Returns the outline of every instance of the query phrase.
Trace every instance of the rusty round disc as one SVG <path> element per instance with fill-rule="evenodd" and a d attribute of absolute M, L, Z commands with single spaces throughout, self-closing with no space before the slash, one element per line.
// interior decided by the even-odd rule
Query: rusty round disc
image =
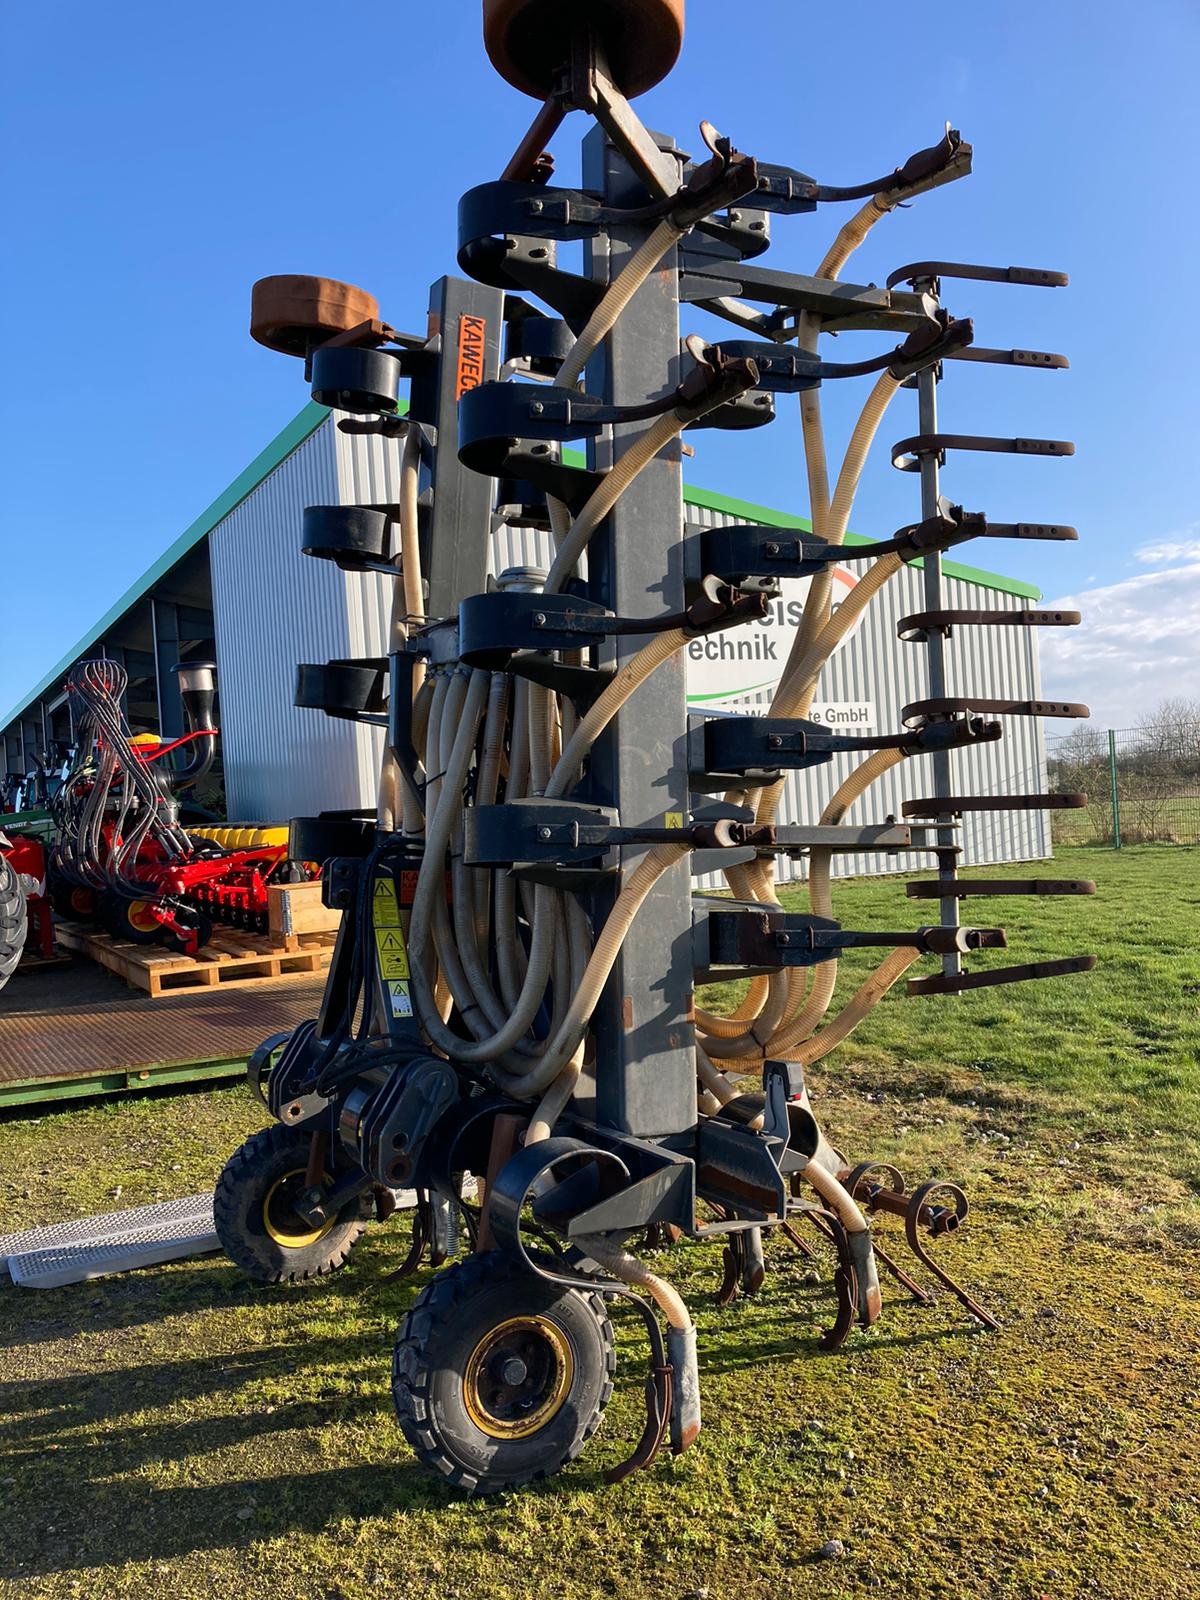
<path fill-rule="evenodd" d="M 305 356 L 311 342 L 319 342 L 380 316 L 376 297 L 352 285 L 323 277 L 283 274 L 264 278 L 253 284 L 250 335 L 260 344 L 289 355 Z"/>
<path fill-rule="evenodd" d="M 613 81 L 629 99 L 651 88 L 669 73 L 680 55 L 684 31 L 684 0 L 572 0 L 483 0 L 485 49 L 498 72 L 513 86 L 538 99 L 546 99 L 554 87 L 556 74 L 569 59 L 573 30 L 581 23 L 593 28 L 605 51 Z"/>

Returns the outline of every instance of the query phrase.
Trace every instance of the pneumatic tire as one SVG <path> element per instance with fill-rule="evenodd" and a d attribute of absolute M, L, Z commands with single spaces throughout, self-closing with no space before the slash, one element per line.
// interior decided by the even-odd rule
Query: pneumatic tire
<path fill-rule="evenodd" d="M 0 854 L 0 987 L 4 986 L 18 965 L 26 942 L 28 923 L 25 890 L 18 875 L 7 858 Z"/>
<path fill-rule="evenodd" d="M 615 1355 L 612 1329 L 601 1296 L 562 1288 L 533 1275 L 500 1250 L 474 1254 L 436 1274 L 406 1316 L 394 1352 L 392 1389 L 399 1425 L 422 1464 L 468 1494 L 495 1493 L 553 1475 L 578 1456 L 597 1428 L 612 1392 Z"/>
<path fill-rule="evenodd" d="M 146 946 L 160 942 L 163 930 L 162 925 L 153 918 L 149 909 L 153 902 L 150 898 L 133 900 L 109 891 L 100 897 L 97 914 L 102 927 L 114 940 Z"/>
<path fill-rule="evenodd" d="M 349 1200 L 323 1228 L 312 1228 L 289 1206 L 289 1197 L 303 1192 L 312 1132 L 276 1123 L 252 1136 L 229 1159 L 218 1181 L 214 1196 L 214 1223 L 219 1240 L 228 1257 L 256 1282 L 267 1284 L 301 1281 L 330 1274 L 342 1267 L 375 1214 L 371 1191 Z"/>

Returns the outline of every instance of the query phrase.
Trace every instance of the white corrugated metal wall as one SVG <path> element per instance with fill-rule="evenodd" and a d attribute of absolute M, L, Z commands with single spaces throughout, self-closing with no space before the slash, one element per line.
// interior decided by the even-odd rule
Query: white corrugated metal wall
<path fill-rule="evenodd" d="M 385 648 L 388 602 L 386 579 L 355 578 L 299 554 L 300 516 L 306 503 L 394 503 L 398 487 L 399 446 L 377 437 L 341 434 L 330 418 L 212 533 L 214 604 L 223 692 L 224 743 L 231 820 L 284 817 L 314 810 L 372 805 L 380 733 L 291 708 L 295 661 L 382 654 Z M 867 611 L 866 620 L 823 672 L 816 698 L 822 702 L 872 701 L 877 731 L 898 729 L 900 706 L 927 694 L 924 648 L 896 640 L 897 618 L 924 608 L 921 570 L 907 566 L 889 583 Z M 1038 693 L 1036 638 L 1031 629 L 968 628 L 958 630 L 949 644 L 949 693 L 1029 699 Z M 953 755 L 956 786 L 970 793 L 1030 793 L 1045 788 L 1045 752 L 1041 724 L 1035 719 L 1006 719 L 1003 741 Z M 967 818 L 963 829 L 964 865 L 1044 858 L 1051 853 L 1045 814 L 1000 812 Z M 827 765 L 789 776 L 781 821 L 814 821 L 857 759 L 847 754 Z M 928 792 L 929 763 L 917 757 L 886 776 L 851 813 L 851 820 L 877 821 L 900 813 L 901 802 Z M 493 568 L 549 565 L 549 536 L 534 529 L 503 528 L 494 539 Z M 946 606 L 1019 609 L 1028 603 L 1017 595 L 951 576 L 944 582 Z M 926 858 L 835 857 L 835 872 L 855 875 L 927 864 Z M 691 504 L 688 520 L 711 527 L 746 520 Z M 781 876 L 790 876 L 793 864 L 781 862 Z"/>
<path fill-rule="evenodd" d="M 332 429 L 327 419 L 209 534 L 227 806 L 230 821 L 276 821 L 323 810 L 372 806 L 377 762 L 373 730 L 292 706 L 296 664 L 361 654 L 350 620 L 353 608 L 360 604 L 361 585 L 330 563 L 304 557 L 300 550 L 302 512 L 306 505 L 336 503 L 350 496 L 340 493 Z"/>

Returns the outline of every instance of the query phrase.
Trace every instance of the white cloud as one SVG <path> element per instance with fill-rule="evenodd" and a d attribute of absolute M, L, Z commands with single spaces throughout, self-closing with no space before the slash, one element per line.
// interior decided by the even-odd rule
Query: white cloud
<path fill-rule="evenodd" d="M 1091 707 L 1092 721 L 1101 726 L 1123 728 L 1137 725 L 1162 699 L 1175 696 L 1200 697 L 1200 540 L 1170 541 L 1140 549 L 1135 559 L 1150 564 L 1163 558 L 1173 564 L 1108 585 L 1089 589 L 1053 602 L 1053 606 L 1081 611 L 1082 624 L 1068 629 L 1048 628 L 1041 633 L 1042 690 L 1046 697 L 1085 701 Z M 1151 552 L 1178 550 L 1182 556 L 1155 556 Z"/>
<path fill-rule="evenodd" d="M 1200 560 L 1200 538 L 1182 538 L 1168 540 L 1143 546 L 1134 553 L 1134 560 L 1141 564 L 1154 566 L 1171 565 L 1192 561 Z"/>

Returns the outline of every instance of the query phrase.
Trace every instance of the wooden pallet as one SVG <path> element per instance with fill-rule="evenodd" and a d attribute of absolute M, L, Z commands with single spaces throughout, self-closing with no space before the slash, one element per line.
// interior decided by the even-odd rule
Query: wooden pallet
<path fill-rule="evenodd" d="M 146 946 L 116 940 L 89 927 L 68 923 L 56 923 L 56 938 L 61 947 L 79 953 L 116 973 L 128 983 L 147 992 L 151 998 L 189 988 L 208 988 L 233 983 L 262 982 L 322 971 L 330 964 L 334 939 L 328 934 L 301 935 L 292 950 L 274 947 L 268 937 L 219 928 L 198 956 L 187 956 L 152 945 Z"/>

